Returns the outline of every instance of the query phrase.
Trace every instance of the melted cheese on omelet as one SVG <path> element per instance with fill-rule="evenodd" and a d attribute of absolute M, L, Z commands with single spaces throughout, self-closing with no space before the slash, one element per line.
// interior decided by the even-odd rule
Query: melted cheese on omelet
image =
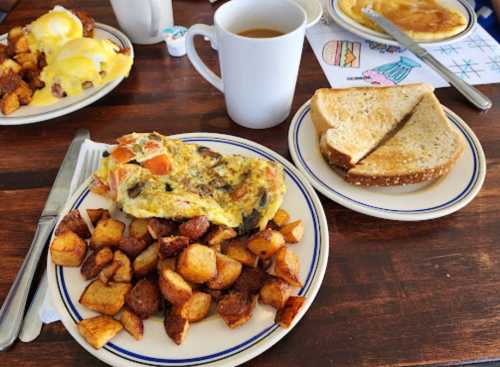
<path fill-rule="evenodd" d="M 205 214 L 211 222 L 239 228 L 243 231 L 257 227 L 264 228 L 281 205 L 286 190 L 284 182 L 283 168 L 278 164 L 258 158 L 235 155 L 224 156 L 196 144 L 187 144 L 177 140 L 168 139 L 158 134 L 134 134 L 119 139 L 120 143 L 108 157 L 102 159 L 100 166 L 95 175 L 99 182 L 107 186 L 110 194 L 127 214 L 140 218 L 158 217 L 167 218 L 190 218 Z M 155 166 L 148 162 L 156 162 Z"/>
<path fill-rule="evenodd" d="M 466 20 L 463 14 L 455 10 L 447 8 L 439 4 L 437 0 L 339 0 L 338 4 L 341 10 L 348 16 L 357 22 L 376 31 L 385 32 L 362 13 L 362 9 L 366 7 L 371 8 L 389 19 L 411 37 L 418 40 L 436 40 L 450 37 L 459 33 L 466 28 Z"/>

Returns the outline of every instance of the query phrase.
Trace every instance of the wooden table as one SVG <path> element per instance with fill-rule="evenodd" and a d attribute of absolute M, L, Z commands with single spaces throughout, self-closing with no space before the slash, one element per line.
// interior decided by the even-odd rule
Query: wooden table
<path fill-rule="evenodd" d="M 484 187 L 478 197 L 461 211 L 441 219 L 414 223 L 396 222 L 374 218 L 351 211 L 321 196 L 329 222 L 331 243 L 329 266 L 320 292 L 306 316 L 283 341 L 248 364 L 254 366 L 396 366 L 453 364 L 500 359 L 500 89 L 496 84 L 479 88 L 497 104 L 488 113 L 481 113 L 471 107 L 452 89 L 439 89 L 436 94 L 444 103 L 467 121 L 482 142 L 488 161 L 488 173 Z M 35 226 L 63 157 L 76 129 L 82 127 L 89 129 L 94 140 L 106 142 L 131 131 L 157 131 L 166 134 L 200 131 L 226 133 L 258 141 L 288 158 L 287 135 L 289 121 L 271 130 L 255 131 L 236 126 L 226 115 L 222 95 L 200 77 L 186 58 L 170 58 L 163 44 L 137 47 L 134 67 L 130 77 L 108 96 L 86 108 L 61 118 L 39 124 L 16 127 L 0 127 L 0 279 L 0 302 L 4 299 L 33 237 Z M 36 342 L 26 344 L 19 342 L 8 352 L 0 354 L 0 366 L 97 366 L 104 365 L 86 352 L 67 333 L 60 322 L 45 326 Z M 23 0 L 0 27 L 2 34 L 13 26 L 27 23 L 56 4 L 87 10 L 100 22 L 116 25 L 109 2 L 100 0 L 53 0 L 47 1 Z M 294 111 L 311 96 L 316 89 L 328 85 L 310 47 L 306 42 L 294 104 Z M 174 12 L 177 24 L 211 23 L 213 7 L 204 1 L 174 1 Z M 201 51 L 210 66 L 216 68 L 216 54 L 200 40 Z"/>

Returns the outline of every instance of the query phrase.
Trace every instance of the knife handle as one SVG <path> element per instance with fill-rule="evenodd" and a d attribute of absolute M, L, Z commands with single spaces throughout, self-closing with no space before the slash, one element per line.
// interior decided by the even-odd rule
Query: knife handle
<path fill-rule="evenodd" d="M 50 217 L 41 217 L 38 223 L 34 238 L 32 243 L 18 273 L 0 310 L 0 351 L 6 350 L 17 338 L 23 318 L 26 304 L 34 274 L 37 268 L 38 263 L 45 246 L 47 240 L 56 222 L 56 217 L 52 216 Z"/>
<path fill-rule="evenodd" d="M 482 110 L 489 110 L 492 106 L 492 101 L 486 96 L 477 89 L 464 81 L 451 71 L 444 65 L 434 57 L 430 54 L 427 54 L 421 58 L 432 68 L 436 71 L 463 95 L 473 104 L 478 108 Z"/>

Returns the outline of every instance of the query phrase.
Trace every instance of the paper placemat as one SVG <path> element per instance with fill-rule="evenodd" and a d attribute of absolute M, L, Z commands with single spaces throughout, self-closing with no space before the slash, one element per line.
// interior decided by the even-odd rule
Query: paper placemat
<path fill-rule="evenodd" d="M 392 85 L 425 82 L 431 83 L 435 88 L 450 86 L 447 82 L 410 52 L 405 49 L 394 46 L 386 45 L 366 40 L 344 30 L 334 22 L 328 13 L 326 0 L 322 0 L 324 12 L 320 22 L 306 31 L 307 38 L 328 80 L 332 87 L 354 87 L 376 85 Z M 488 84 L 500 82 L 500 45 L 478 24 L 472 34 L 464 40 L 444 46 L 426 48 L 430 53 L 461 78 L 471 84 Z"/>

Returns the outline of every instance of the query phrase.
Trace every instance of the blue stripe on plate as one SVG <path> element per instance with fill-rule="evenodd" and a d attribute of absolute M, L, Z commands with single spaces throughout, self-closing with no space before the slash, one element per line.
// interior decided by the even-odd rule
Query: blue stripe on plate
<path fill-rule="evenodd" d="M 334 195 L 339 196 L 354 203 L 370 209 L 375 209 L 384 212 L 407 214 L 428 213 L 442 210 L 450 206 L 454 205 L 459 201 L 463 200 L 470 192 L 473 188 L 478 180 L 479 174 L 478 162 L 479 158 L 478 150 L 472 138 L 469 134 L 456 119 L 454 116 L 447 114 L 448 119 L 453 122 L 456 127 L 460 130 L 465 137 L 473 153 L 473 172 L 468 183 L 462 192 L 448 202 L 429 208 L 409 210 L 401 210 L 391 209 L 374 206 L 364 202 L 359 201 L 351 197 L 347 196 L 336 190 L 318 177 L 307 163 L 302 154 L 299 142 L 299 133 L 302 125 L 310 111 L 310 106 L 306 106 L 299 117 L 294 129 L 294 146 L 289 148 L 295 149 L 295 150 L 302 166 L 306 169 L 307 173 L 314 178 L 315 182 L 323 187 Z"/>
<path fill-rule="evenodd" d="M 230 357 L 245 350 L 262 341 L 277 329 L 279 325 L 275 324 L 263 330 L 249 339 L 235 346 L 220 352 L 200 357 L 184 359 L 170 359 L 156 358 L 138 354 L 125 349 L 111 342 L 104 347 L 107 351 L 122 358 L 132 361 L 154 366 L 157 365 L 165 365 L 184 364 L 197 365 L 216 361 Z M 281 157 L 274 157 L 266 152 L 250 145 L 240 142 L 233 141 L 221 138 L 180 138 L 185 142 L 217 142 L 237 146 L 254 152 L 270 160 L 274 161 L 278 160 L 284 167 L 285 172 L 299 188 L 306 200 L 310 212 L 313 219 L 314 237 L 314 250 L 313 257 L 304 286 L 299 292 L 299 295 L 305 295 L 309 289 L 316 273 L 320 254 L 320 234 L 319 221 L 316 209 L 312 201 L 305 188 L 293 171 L 285 166 L 290 163 Z M 56 266 L 56 276 L 58 289 L 66 309 L 75 323 L 79 322 L 82 318 L 72 301 L 69 295 L 64 277 L 64 272 L 62 267 Z M 91 192 L 86 188 L 75 202 L 72 209 L 78 208 L 89 193 Z"/>

